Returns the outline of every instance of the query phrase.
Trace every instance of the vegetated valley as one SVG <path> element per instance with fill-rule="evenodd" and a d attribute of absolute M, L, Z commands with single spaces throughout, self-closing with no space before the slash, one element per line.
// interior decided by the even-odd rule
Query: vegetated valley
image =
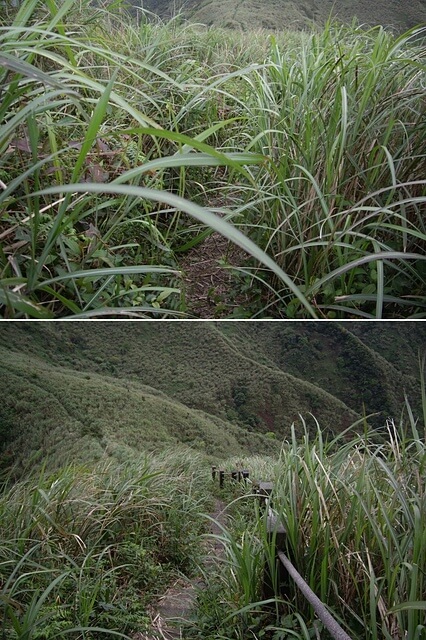
<path fill-rule="evenodd" d="M 406 323 L 235 323 L 231 322 L 0 323 L 1 376 L 0 435 L 0 626 L 4 639 L 125 637 L 134 640 L 159 640 L 170 637 L 242 640 L 330 637 L 292 581 L 274 579 L 275 552 L 266 530 L 266 520 L 253 493 L 255 479 L 274 481 L 272 510 L 286 528 L 286 551 L 303 577 L 351 638 L 424 640 L 426 543 L 425 438 L 426 395 L 424 379 L 425 323 Z M 192 603 L 176 623 L 165 618 L 164 604 L 169 594 Z M 251 473 L 247 484 L 231 482 L 229 471 L 245 468 Z M 211 477 L 211 464 L 227 471 L 222 489 Z M 270 591 L 266 599 L 263 583 L 267 574 Z M 210 515 L 220 519 L 213 530 Z"/>
<path fill-rule="evenodd" d="M 5 318 L 121 317 L 228 318 L 421 318 L 426 311 L 425 205 L 425 10 L 423 1 L 402 2 L 256 1 L 186 2 L 180 15 L 163 20 L 148 9 L 170 16 L 170 2 L 144 3 L 145 11 L 123 2 L 3 0 L 0 24 L 0 304 Z"/>
<path fill-rule="evenodd" d="M 391 1 L 385 0 L 377 0 L 373 3 L 362 0 L 341 0 L 337 2 L 330 0 L 256 0 L 221 0 L 217 2 L 210 0 L 127 0 L 135 16 L 141 7 L 154 13 L 166 20 L 172 18 L 178 13 L 193 22 L 222 27 L 248 30 L 261 28 L 272 30 L 299 29 L 309 27 L 313 24 L 323 24 L 331 17 L 350 24 L 355 17 L 361 24 L 370 26 L 381 25 L 401 32 L 426 22 L 426 6 L 421 0 L 414 0 L 408 4 L 402 0 Z"/>

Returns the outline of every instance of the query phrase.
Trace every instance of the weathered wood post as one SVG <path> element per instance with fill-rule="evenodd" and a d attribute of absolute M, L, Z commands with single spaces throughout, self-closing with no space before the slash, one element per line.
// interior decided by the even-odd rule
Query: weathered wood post
<path fill-rule="evenodd" d="M 258 486 L 258 490 L 260 505 L 263 510 L 269 505 L 273 488 L 273 482 L 259 482 Z"/>
<path fill-rule="evenodd" d="M 237 482 L 238 480 L 238 478 L 239 472 L 234 470 L 234 471 L 231 472 L 231 477 L 234 482 Z"/>
<path fill-rule="evenodd" d="M 266 559 L 265 563 L 262 594 L 264 599 L 273 598 L 280 595 L 289 596 L 289 588 L 288 573 L 278 557 L 279 552 L 286 550 L 287 533 L 284 525 L 279 521 L 278 517 L 270 512 L 267 517 L 266 528 L 267 526 L 267 539 L 269 548 L 273 549 L 274 555 Z"/>
<path fill-rule="evenodd" d="M 242 478 L 246 485 L 249 478 L 249 470 L 241 470 Z"/>
<path fill-rule="evenodd" d="M 285 527 L 272 510 L 272 495 L 274 486 L 272 482 L 259 482 L 258 487 L 258 492 L 261 511 L 267 510 L 266 531 L 268 548 L 273 550 L 273 555 L 271 554 L 265 559 L 265 563 L 263 585 L 263 596 L 265 600 L 280 595 L 289 595 L 289 588 L 288 573 L 280 561 L 278 555 L 279 551 L 286 551 L 287 544 L 287 536 Z"/>
<path fill-rule="evenodd" d="M 220 488 L 223 488 L 224 484 L 225 471 L 224 470 L 220 470 L 219 473 L 219 484 Z"/>
<path fill-rule="evenodd" d="M 215 481 L 216 477 L 217 467 L 214 465 L 212 465 L 212 480 Z"/>

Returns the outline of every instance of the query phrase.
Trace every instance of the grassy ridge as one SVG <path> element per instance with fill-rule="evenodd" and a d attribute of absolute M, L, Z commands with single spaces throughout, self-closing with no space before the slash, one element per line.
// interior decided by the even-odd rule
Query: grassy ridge
<path fill-rule="evenodd" d="M 374 326 L 354 324 L 353 332 L 337 323 L 119 323 L 1 323 L 0 328 L 0 349 L 3 364 L 0 376 L 3 395 L 1 430 L 3 438 L 2 463 L 49 455 L 62 465 L 70 454 L 86 460 L 113 457 L 122 461 L 143 450 L 183 443 L 210 456 L 223 456 L 225 452 L 240 455 L 245 451 L 272 451 L 281 439 L 287 438 L 293 421 L 301 428 L 300 414 L 315 432 L 316 426 L 311 413 L 320 421 L 324 430 L 334 433 L 350 425 L 365 412 L 380 414 L 370 420 L 370 425 L 381 426 L 386 416 L 399 416 L 406 393 L 415 411 L 420 405 L 420 389 L 411 367 L 418 366 L 418 350 L 424 343 L 424 324 L 411 323 L 411 351 L 407 348 L 401 366 L 386 360 L 385 344 L 391 344 L 391 357 L 399 343 L 401 352 L 405 344 L 405 328 L 394 323 L 383 328 L 383 334 L 376 336 Z M 382 350 L 380 354 L 369 348 L 369 343 Z"/>
<path fill-rule="evenodd" d="M 425 337 L 422 325 L 418 325 L 419 333 L 413 332 L 412 338 L 408 340 L 404 324 L 367 324 L 354 322 L 350 323 L 331 323 L 287 324 L 286 328 L 277 323 L 246 323 L 240 327 L 231 323 L 223 325 L 223 329 L 238 345 L 240 352 L 295 376 L 301 376 L 343 401 L 346 405 L 360 412 L 360 399 L 371 412 L 385 406 L 392 408 L 391 413 L 404 402 L 404 389 L 412 388 L 410 377 L 418 377 L 419 353 L 423 352 Z"/>
<path fill-rule="evenodd" d="M 272 442 L 255 433 L 248 434 L 241 426 L 187 406 L 157 390 L 129 379 L 119 379 L 91 372 L 82 373 L 63 367 L 53 366 L 36 358 L 28 359 L 28 355 L 2 350 L 1 384 L 3 399 L 1 430 L 1 467 L 7 467 L 13 463 L 20 469 L 47 461 L 50 467 L 60 467 L 70 460 L 79 460 L 87 463 L 102 459 L 123 461 L 137 457 L 142 452 L 163 449 L 184 444 L 213 457 L 223 457 L 228 451 L 239 452 L 276 449 Z"/>
<path fill-rule="evenodd" d="M 120 314 L 141 316 L 190 314 L 181 271 L 181 258 L 214 229 L 248 254 L 236 274 L 236 292 L 230 292 L 227 311 L 237 317 L 420 317 L 425 313 L 424 142 L 424 53 L 420 32 L 413 30 L 397 38 L 381 29 L 367 31 L 328 23 L 323 31 L 303 34 L 245 35 L 180 25 L 177 20 L 165 25 L 132 22 L 124 15 L 70 2 L 46 4 L 25 0 L 16 18 L 3 18 L 0 28 L 1 76 L 5 89 L 0 102 L 1 260 L 0 304 L 6 317 L 88 317 Z M 234 303 L 241 291 L 250 292 L 244 309 Z"/>
<path fill-rule="evenodd" d="M 422 329 L 422 325 L 419 325 L 420 332 L 412 331 L 415 325 L 400 323 L 394 326 L 390 323 L 368 323 L 368 327 L 365 323 L 342 323 L 345 328 L 360 339 L 373 351 L 381 357 L 385 358 L 387 361 L 399 370 L 417 378 L 418 376 L 418 355 L 423 353 L 426 336 Z M 394 330 L 398 330 L 398 339 L 395 341 Z"/>
<path fill-rule="evenodd" d="M 337 2 L 330 0 L 288 0 L 284 3 L 277 0 L 245 0 L 241 3 L 236 0 L 221 0 L 217 3 L 210 0 L 187 0 L 183 3 L 172 0 L 132 0 L 128 2 L 135 7 L 142 6 L 164 18 L 173 16 L 179 8 L 188 19 L 206 24 L 241 29 L 256 29 L 260 27 L 268 29 L 304 28 L 314 23 L 322 24 L 332 15 L 345 22 L 349 23 L 356 17 L 361 24 L 390 26 L 401 32 L 426 21 L 426 10 L 421 0 L 415 0 L 408 5 L 402 0 L 390 3 L 385 0 L 378 0 L 373 3 L 362 0 L 341 0 Z"/>

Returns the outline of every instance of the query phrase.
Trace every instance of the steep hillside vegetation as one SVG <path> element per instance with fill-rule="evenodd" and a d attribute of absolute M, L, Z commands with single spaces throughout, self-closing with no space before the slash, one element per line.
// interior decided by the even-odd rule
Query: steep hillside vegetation
<path fill-rule="evenodd" d="M 413 390 L 413 379 L 405 374 L 404 367 L 387 355 L 389 342 L 402 361 L 409 361 L 411 377 L 418 375 L 418 352 L 426 343 L 426 335 L 422 325 L 418 325 L 418 332 L 413 330 L 413 339 L 410 346 L 406 348 L 405 341 L 406 329 L 401 325 L 384 325 L 382 333 L 381 325 L 356 323 L 305 323 L 283 326 L 279 323 L 252 324 L 246 322 L 239 328 L 230 323 L 223 327 L 238 343 L 243 351 L 254 358 L 267 357 L 276 367 L 294 376 L 302 377 L 342 400 L 346 405 L 360 412 L 364 404 L 368 412 L 382 411 L 385 406 L 393 416 L 404 397 L 404 390 Z M 357 328 L 357 333 L 352 329 L 352 325 Z"/>
<path fill-rule="evenodd" d="M 141 6 L 163 17 L 171 17 L 180 9 L 188 19 L 211 25 L 245 29 L 252 28 L 278 29 L 299 28 L 315 23 L 322 24 L 332 15 L 345 22 L 351 22 L 355 17 L 361 24 L 390 26 L 399 30 L 405 30 L 426 21 L 426 4 L 420 0 L 408 3 L 403 0 L 378 0 L 374 2 L 362 0 L 295 0 L 182 0 L 177 2 L 173 0 L 130 0 L 133 6 Z"/>
<path fill-rule="evenodd" d="M 1 388 L 2 398 L 0 433 L 2 467 L 14 462 L 26 465 L 48 460 L 50 466 L 60 466 L 71 460 L 89 461 L 112 457 L 118 460 L 132 459 L 143 451 L 160 450 L 182 444 L 186 444 L 209 455 L 225 457 L 228 452 L 267 451 L 274 448 L 270 441 L 255 433 L 249 434 L 241 426 L 186 406 L 155 389 L 131 380 L 92 373 L 84 373 L 57 364 L 51 351 L 51 364 L 34 356 L 30 358 L 22 352 L 1 350 L 2 356 Z"/>
<path fill-rule="evenodd" d="M 397 369 L 417 378 L 418 378 L 418 353 L 424 353 L 426 345 L 426 323 L 388 323 L 384 322 L 362 323 L 341 323 L 347 330 L 364 342 L 367 346 L 389 362 Z"/>
<path fill-rule="evenodd" d="M 388 415 L 399 416 L 406 392 L 415 408 L 419 403 L 419 389 L 416 377 L 417 348 L 426 345 L 425 324 L 411 323 L 411 351 L 405 352 L 402 363 L 412 360 L 410 368 L 391 359 L 406 348 L 403 325 L 387 325 L 382 336 L 393 346 L 390 359 L 384 346 L 380 354 L 368 345 L 381 340 L 378 328 L 368 324 L 341 325 L 337 323 L 153 323 L 92 323 L 0 323 L 1 383 L 2 392 L 1 425 L 3 462 L 50 454 L 61 465 L 70 455 L 86 459 L 114 456 L 121 459 L 142 451 L 183 443 L 212 456 L 274 450 L 282 439 L 288 437 L 291 423 L 301 426 L 300 416 L 307 420 L 309 428 L 315 428 L 311 413 L 317 418 L 324 432 L 336 433 L 350 425 L 365 412 L 380 414 L 369 421 L 379 427 Z"/>

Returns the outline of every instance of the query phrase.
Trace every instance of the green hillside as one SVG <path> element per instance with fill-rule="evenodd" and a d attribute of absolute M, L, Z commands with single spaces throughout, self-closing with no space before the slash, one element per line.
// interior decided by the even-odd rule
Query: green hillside
<path fill-rule="evenodd" d="M 276 548 L 267 527 L 267 513 L 254 496 L 253 479 L 273 482 L 272 510 L 287 532 L 277 543 L 351 638 L 388 639 L 391 619 L 393 639 L 424 638 L 425 583 L 422 571 L 426 561 L 424 402 L 421 407 L 417 367 L 426 345 L 425 323 L 237 322 L 175 322 L 0 322 L 0 625 L 3 640 L 97 640 L 120 637 L 124 640 L 156 640 L 178 636 L 187 640 L 283 640 L 328 637 L 293 582 L 274 580 Z M 212 462 L 227 470 L 246 468 L 250 473 L 249 482 L 234 482 L 227 473 L 223 488 L 210 477 Z M 380 416 L 343 431 L 360 416 L 363 409 L 380 411 Z M 401 414 L 404 389 L 409 399 L 405 413 Z M 269 595 L 265 602 L 265 578 Z"/>
<path fill-rule="evenodd" d="M 372 3 L 365 0 L 296 0 L 221 0 L 217 2 L 213 0 L 182 0 L 177 2 L 173 0 L 132 0 L 131 4 L 145 8 L 165 18 L 175 15 L 177 10 L 181 11 L 186 18 L 205 24 L 233 28 L 252 29 L 263 28 L 269 30 L 303 28 L 313 23 L 322 24 L 332 15 L 343 22 L 350 22 L 355 18 L 363 25 L 380 25 L 389 26 L 401 31 L 426 22 L 426 4 L 420 0 L 408 3 L 403 0 L 378 0 Z"/>
<path fill-rule="evenodd" d="M 1 386 L 3 397 L 1 413 L 0 439 L 3 465 L 17 460 L 25 466 L 48 460 L 49 465 L 60 466 L 71 460 L 90 461 L 112 457 L 119 460 L 130 459 L 145 451 L 162 450 L 185 444 L 208 455 L 224 457 L 232 450 L 235 454 L 275 449 L 268 440 L 255 433 L 248 434 L 242 427 L 184 405 L 155 389 L 124 378 L 114 379 L 109 375 L 81 372 L 33 357 L 29 359 L 23 352 L 2 350 Z"/>
<path fill-rule="evenodd" d="M 426 344 L 425 324 L 411 323 L 411 351 L 406 349 L 404 325 L 394 323 L 383 328 L 383 342 L 392 346 L 389 357 L 385 348 L 379 349 L 380 334 L 374 325 L 357 323 L 344 326 L 338 323 L 191 323 L 183 322 L 93 323 L 0 323 L 1 384 L 2 392 L 1 425 L 3 462 L 28 459 L 31 455 L 50 456 L 60 465 L 69 458 L 96 459 L 113 455 L 120 459 L 145 451 L 183 444 L 212 457 L 275 450 L 281 440 L 289 436 L 291 424 L 296 422 L 298 432 L 302 428 L 301 415 L 315 431 L 314 414 L 324 432 L 337 433 L 350 425 L 365 412 L 380 414 L 370 419 L 371 425 L 380 426 L 388 415 L 398 417 L 407 392 L 413 407 L 419 406 L 419 389 L 416 376 L 417 350 Z M 400 350 L 401 364 L 392 358 Z"/>
<path fill-rule="evenodd" d="M 235 335 L 242 350 L 253 358 L 266 356 L 279 369 L 297 377 L 301 376 L 341 400 L 348 406 L 359 412 L 364 402 L 368 412 L 381 411 L 386 406 L 391 414 L 395 414 L 396 408 L 403 400 L 404 390 L 413 389 L 413 380 L 418 374 L 418 355 L 426 343 L 426 326 L 417 324 L 408 344 L 406 329 L 403 324 L 375 323 L 354 323 L 299 323 L 283 326 L 279 323 L 245 323 L 236 329 L 232 323 L 224 324 L 224 330 L 231 334 L 243 334 L 244 340 Z"/>

